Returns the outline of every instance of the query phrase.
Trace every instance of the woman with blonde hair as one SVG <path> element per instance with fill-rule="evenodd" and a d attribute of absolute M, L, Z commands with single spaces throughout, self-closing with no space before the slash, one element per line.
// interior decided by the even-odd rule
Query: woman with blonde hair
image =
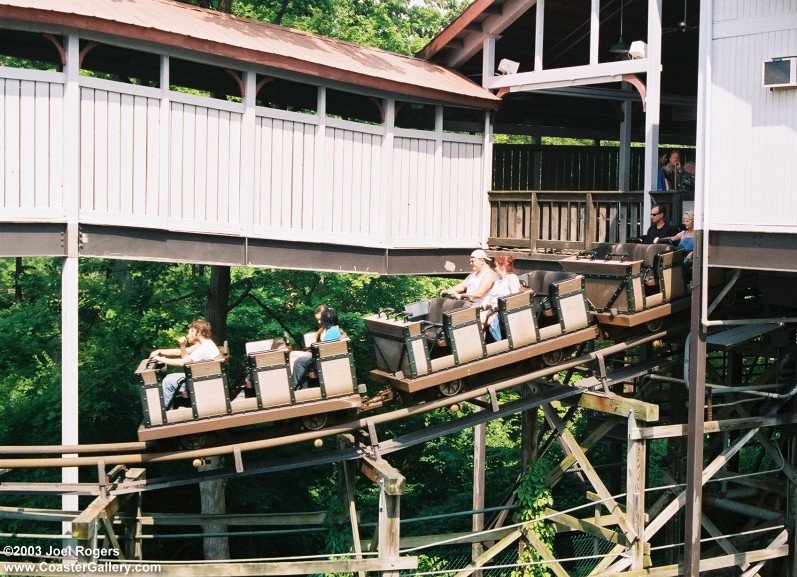
<path fill-rule="evenodd" d="M 693 260 L 694 242 L 694 211 L 686 211 L 683 216 L 683 223 L 686 228 L 675 235 L 670 237 L 666 237 L 662 240 L 679 241 L 678 246 L 688 252 L 684 259 L 685 262 L 689 263 Z"/>
<path fill-rule="evenodd" d="M 509 256 L 501 256 L 495 257 L 495 270 L 497 279 L 490 291 L 485 297 L 482 306 L 482 314 L 481 318 L 485 330 L 488 330 L 495 340 L 498 341 L 502 339 L 499 321 L 497 313 L 498 309 L 498 299 L 521 291 L 519 279 L 517 275 L 514 271 L 514 256 Z"/>

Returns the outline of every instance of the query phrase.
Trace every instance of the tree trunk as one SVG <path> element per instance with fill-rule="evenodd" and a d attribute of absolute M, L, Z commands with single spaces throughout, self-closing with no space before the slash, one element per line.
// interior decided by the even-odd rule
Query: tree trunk
<path fill-rule="evenodd" d="M 211 268 L 210 284 L 205 307 L 205 318 L 211 325 L 213 335 L 213 339 L 218 345 L 222 345 L 226 337 L 226 332 L 227 318 L 229 307 L 229 299 L 231 279 L 230 267 L 214 265 Z"/>
<path fill-rule="evenodd" d="M 210 322 L 214 340 L 217 344 L 223 344 L 226 336 L 226 329 L 231 279 L 230 267 L 214 265 L 211 269 L 211 279 L 205 307 L 205 318 Z M 226 482 L 221 480 L 200 483 L 201 515 L 226 513 L 226 501 L 225 496 Z M 208 537 L 203 540 L 203 546 L 205 559 L 211 560 L 224 560 L 229 559 L 229 543 L 227 537 Z M 221 457 L 212 457 L 201 467 L 199 471 L 217 469 L 223 466 Z M 220 523 L 203 525 L 203 533 L 217 533 L 226 531 L 226 525 Z"/>
<path fill-rule="evenodd" d="M 211 514 L 226 514 L 226 481 L 221 480 L 200 483 L 201 511 L 203 516 Z M 203 541 L 204 559 L 209 560 L 226 560 L 230 558 L 228 537 L 205 537 Z M 216 456 L 208 459 L 206 464 L 200 467 L 200 471 L 218 469 L 223 466 L 222 457 Z M 227 531 L 227 526 L 222 523 L 203 524 L 203 533 L 220 533 Z"/>
<path fill-rule="evenodd" d="M 16 257 L 15 278 L 15 301 L 17 305 L 22 303 L 23 296 L 21 283 L 23 271 L 23 261 L 21 257 Z"/>

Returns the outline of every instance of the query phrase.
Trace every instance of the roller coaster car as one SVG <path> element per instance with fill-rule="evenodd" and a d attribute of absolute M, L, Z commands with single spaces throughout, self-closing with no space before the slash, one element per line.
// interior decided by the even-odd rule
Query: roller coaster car
<path fill-rule="evenodd" d="M 162 374 L 157 368 L 148 366 L 148 360 L 142 361 L 135 373 L 140 384 L 144 421 L 138 432 L 139 440 L 144 441 L 195 434 L 254 424 L 299 418 L 306 428 L 315 429 L 325 426 L 328 414 L 358 409 L 363 403 L 356 380 L 351 343 L 348 339 L 312 344 L 311 351 L 320 386 L 294 391 L 291 386 L 291 370 L 288 349 L 254 351 L 246 356 L 256 395 L 248 398 L 242 389 L 234 398 L 230 398 L 225 366 L 221 360 L 190 364 L 185 366 L 187 388 L 192 407 L 167 410 L 163 403 L 161 387 Z"/>
<path fill-rule="evenodd" d="M 384 311 L 364 319 L 373 343 L 377 368 L 371 373 L 372 381 L 389 385 L 409 395 L 436 386 L 443 395 L 457 394 L 467 379 L 483 384 L 492 378 L 486 372 L 502 368 L 523 370 L 518 363 L 536 357 L 560 359 L 562 350 L 595 337 L 597 332 L 589 317 L 583 279 L 580 275 L 559 272 L 549 274 L 544 297 L 530 290 L 499 299 L 499 317 L 505 339 L 486 344 L 477 307 L 460 308 L 441 312 L 442 322 L 439 330 L 429 319 L 429 311 L 434 310 L 433 300 L 407 305 L 404 312 Z M 431 327 L 441 331 L 448 347 L 445 355 L 435 357 L 431 353 L 437 345 L 437 336 L 431 345 L 427 333 Z M 546 300 L 552 313 L 549 326 L 541 326 L 541 303 Z"/>
<path fill-rule="evenodd" d="M 606 254 L 585 253 L 560 261 L 563 268 L 567 271 L 584 275 L 586 282 L 586 293 L 595 317 L 601 325 L 632 327 L 645 324 L 651 329 L 657 330 L 663 318 L 679 311 L 688 309 L 690 305 L 684 268 L 685 250 L 662 244 L 628 244 L 617 244 Z"/>

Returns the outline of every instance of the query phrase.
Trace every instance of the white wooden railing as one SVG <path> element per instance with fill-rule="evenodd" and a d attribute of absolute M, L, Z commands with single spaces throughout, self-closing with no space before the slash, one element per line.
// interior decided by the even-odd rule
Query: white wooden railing
<path fill-rule="evenodd" d="M 64 221 L 70 201 L 77 194 L 79 222 L 289 240 L 385 247 L 469 247 L 480 243 L 487 211 L 482 135 L 445 133 L 442 129 L 425 131 L 347 121 L 326 116 L 258 107 L 248 100 L 233 102 L 79 75 L 75 109 L 66 110 L 67 75 L 60 73 L 0 67 L 0 222 Z M 65 150 L 79 149 L 77 188 L 64 177 Z M 68 133 L 66 119 L 78 117 L 78 134 Z"/>

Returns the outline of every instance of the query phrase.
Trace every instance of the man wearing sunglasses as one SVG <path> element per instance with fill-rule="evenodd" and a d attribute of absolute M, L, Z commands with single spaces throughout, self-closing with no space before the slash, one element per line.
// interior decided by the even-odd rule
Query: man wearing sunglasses
<path fill-rule="evenodd" d="M 680 232 L 678 228 L 668 223 L 666 219 L 666 212 L 665 207 L 659 204 L 652 205 L 650 214 L 651 224 L 646 234 L 643 238 L 643 243 L 648 244 L 653 244 L 666 237 L 674 236 Z"/>

